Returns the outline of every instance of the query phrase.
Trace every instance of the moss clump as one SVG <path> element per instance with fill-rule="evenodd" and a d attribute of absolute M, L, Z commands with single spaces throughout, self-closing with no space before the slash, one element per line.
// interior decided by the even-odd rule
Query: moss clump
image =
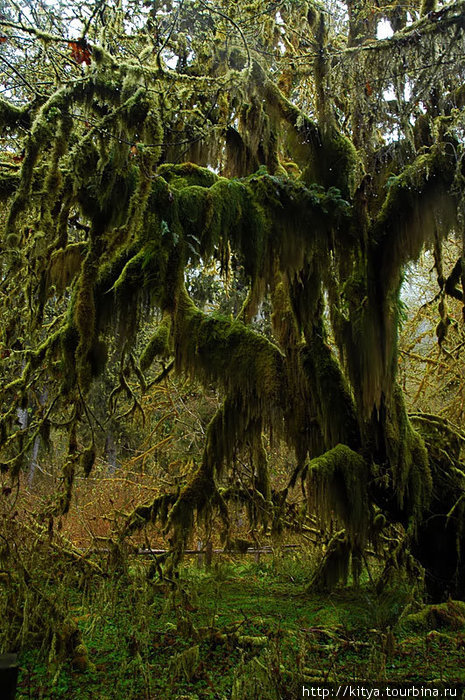
<path fill-rule="evenodd" d="M 339 189 L 343 197 L 348 198 L 353 194 L 355 187 L 356 170 L 358 165 L 358 159 L 357 152 L 351 141 L 339 132 L 332 127 L 322 132 L 320 146 L 313 149 L 312 156 L 309 163 L 302 173 L 302 180 L 307 184 L 316 183 L 326 188 L 335 187 Z"/>
<path fill-rule="evenodd" d="M 449 156 L 447 144 L 438 144 L 427 153 L 421 155 L 397 177 L 391 180 L 385 201 L 374 223 L 372 234 L 375 245 L 373 249 L 373 270 L 383 270 L 382 281 L 385 290 L 392 289 L 397 282 L 397 276 L 408 261 L 417 259 L 423 246 L 433 242 L 440 221 L 442 234 L 446 235 L 456 222 L 457 210 L 451 187 L 455 173 L 455 160 Z"/>
<path fill-rule="evenodd" d="M 188 186 L 197 186 L 205 188 L 209 188 L 218 181 L 218 176 L 210 170 L 191 163 L 183 163 L 178 165 L 164 164 L 157 169 L 157 174 L 162 177 L 171 185 L 177 189 L 181 189 Z"/>
<path fill-rule="evenodd" d="M 408 628 L 427 630 L 435 629 L 436 630 L 446 629 L 453 630 L 458 630 L 465 627 L 465 605 L 464 601 L 450 600 L 441 604 L 425 606 L 423 609 L 416 613 L 412 613 L 405 618 L 404 625 Z"/>
<path fill-rule="evenodd" d="M 82 673 L 89 670 L 90 664 L 88 656 L 88 651 L 86 646 L 82 643 L 75 647 L 71 662 L 74 669 Z"/>

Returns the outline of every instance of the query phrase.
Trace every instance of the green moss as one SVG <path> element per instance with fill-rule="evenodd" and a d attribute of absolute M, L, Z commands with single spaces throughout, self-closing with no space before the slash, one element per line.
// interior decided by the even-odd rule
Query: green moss
<path fill-rule="evenodd" d="M 450 185 L 453 180 L 455 164 L 449 157 L 446 144 L 437 144 L 431 151 L 420 156 L 398 176 L 391 179 L 386 198 L 365 238 L 370 243 L 347 270 L 341 269 L 341 275 L 344 285 L 336 291 L 333 316 L 336 339 L 343 356 L 361 414 L 368 419 L 374 409 L 379 410 L 385 395 L 388 401 L 394 386 L 397 369 L 397 339 L 401 313 L 399 298 L 404 265 L 418 257 L 424 246 L 433 243 L 439 227 L 444 234 L 453 227 L 456 217 L 456 203 L 450 192 Z"/>
<path fill-rule="evenodd" d="M 0 129 L 2 132 L 6 129 L 12 130 L 17 129 L 26 130 L 30 128 L 31 124 L 31 113 L 29 107 L 18 107 L 0 97 Z"/>
<path fill-rule="evenodd" d="M 165 315 L 165 316 L 150 339 L 143 351 L 140 358 L 140 367 L 142 371 L 146 371 L 157 357 L 163 358 L 169 355 L 171 350 L 170 339 L 171 319 L 169 315 Z"/>
<path fill-rule="evenodd" d="M 307 474 L 309 485 L 308 490 L 311 510 L 321 519 L 323 525 L 328 525 L 332 517 L 336 516 L 346 529 L 350 542 L 364 545 L 367 538 L 370 518 L 370 511 L 368 495 L 368 482 L 369 470 L 365 459 L 345 445 L 340 444 L 309 462 Z"/>
<path fill-rule="evenodd" d="M 73 322 L 69 322 L 64 328 L 61 335 L 62 378 L 63 376 L 61 390 L 63 394 L 67 394 L 71 391 L 75 384 L 76 376 L 76 363 L 75 356 L 79 341 L 79 333 L 77 328 Z"/>
<path fill-rule="evenodd" d="M 259 657 L 255 656 L 252 660 L 240 663 L 235 670 L 231 696 L 231 700 L 277 700 L 281 697 L 270 669 L 271 667 L 269 659 L 263 656 Z"/>
<path fill-rule="evenodd" d="M 173 656 L 170 662 L 169 669 L 170 677 L 174 680 L 178 680 L 183 679 L 188 682 L 192 680 L 196 673 L 200 660 L 199 646 L 195 645 Z"/>
<path fill-rule="evenodd" d="M 218 180 L 218 176 L 209 169 L 200 167 L 192 163 L 184 163 L 176 165 L 165 164 L 158 167 L 157 174 L 165 179 L 171 185 L 178 190 L 188 186 L 211 187 Z"/>
<path fill-rule="evenodd" d="M 53 285 L 58 293 L 63 293 L 69 286 L 79 272 L 87 250 L 87 243 L 73 243 L 63 249 L 59 249 L 53 252 L 48 265 L 47 276 L 47 288 L 49 289 Z"/>
<path fill-rule="evenodd" d="M 76 352 L 76 361 L 77 375 L 81 390 L 85 392 L 89 389 L 92 379 L 92 368 L 90 360 L 90 356 L 96 337 L 96 318 L 94 289 L 97 267 L 92 254 L 88 252 L 79 281 L 74 307 L 74 323 L 79 335 L 79 342 Z"/>
<path fill-rule="evenodd" d="M 427 451 L 424 442 L 419 433 L 413 429 L 407 415 L 402 391 L 397 384 L 388 408 L 385 427 L 386 445 L 386 451 L 393 477 L 393 483 L 399 507 L 403 509 L 408 517 L 412 517 L 417 524 L 430 502 L 432 491 L 432 480 Z"/>
<path fill-rule="evenodd" d="M 333 590 L 338 583 L 346 584 L 348 577 L 352 547 L 344 530 L 335 534 L 330 541 L 322 560 L 316 570 L 309 585 L 309 590 L 316 591 L 327 592 Z"/>
<path fill-rule="evenodd" d="M 377 293 L 368 277 L 365 262 L 359 262 L 339 292 L 338 305 L 332 308 L 333 325 L 336 341 L 354 393 L 358 410 L 363 418 L 370 418 L 374 407 L 379 408 L 384 392 L 390 392 L 394 368 L 394 349 L 396 345 L 396 335 L 393 339 L 391 333 L 388 346 L 385 338 L 380 316 Z M 397 313 L 398 303 L 392 303 L 392 299 L 383 300 L 391 315 Z M 397 335 L 397 328 L 390 327 Z"/>
<path fill-rule="evenodd" d="M 356 170 L 358 165 L 357 151 L 350 140 L 341 134 L 334 128 L 330 128 L 326 132 L 322 132 L 320 145 L 313 149 L 310 160 L 302 174 L 302 180 L 307 184 L 316 183 L 326 188 L 335 187 L 339 189 L 343 197 L 348 198 L 353 194 L 355 187 Z"/>
<path fill-rule="evenodd" d="M 308 187 L 289 178 L 279 178 L 260 171 L 243 180 L 228 180 L 218 177 L 210 187 L 195 185 L 186 186 L 183 180 L 180 188 L 172 191 L 170 204 L 164 203 L 166 225 L 173 235 L 183 235 L 186 258 L 193 251 L 207 260 L 221 246 L 229 245 L 240 253 L 246 273 L 255 284 L 260 279 L 269 281 L 274 273 L 273 262 L 278 259 L 280 269 L 292 271 L 301 269 L 303 262 L 319 244 L 327 245 L 327 231 L 348 212 L 348 205 L 335 188 L 327 192 L 315 185 Z M 309 219 L 313 224 L 313 235 L 309 237 L 308 228 Z M 289 217 L 288 213 L 292 208 L 293 216 Z"/>
<path fill-rule="evenodd" d="M 376 243 L 373 252 L 374 258 L 373 263 L 374 269 L 383 269 L 382 281 L 385 290 L 392 289 L 397 283 L 399 272 L 408 261 L 417 259 L 423 246 L 432 243 L 440 221 L 442 234 L 446 235 L 456 222 L 456 203 L 450 190 L 455 174 L 455 160 L 448 155 L 447 144 L 438 144 L 429 152 L 420 156 L 397 177 L 392 179 L 385 201 L 374 224 L 372 234 Z"/>
<path fill-rule="evenodd" d="M 136 507 L 132 513 L 128 516 L 125 524 L 121 531 L 120 540 L 122 540 L 129 535 L 143 528 L 149 523 L 155 523 L 158 519 L 162 526 L 166 525 L 169 510 L 173 506 L 177 499 L 177 494 L 168 493 L 168 494 L 157 495 L 151 503 L 147 505 L 143 505 Z"/>
<path fill-rule="evenodd" d="M 452 630 L 458 630 L 465 627 L 465 604 L 463 601 L 450 600 L 441 604 L 425 606 L 423 609 L 416 613 L 412 613 L 405 618 L 403 625 L 405 628 L 420 629 L 424 631 L 447 629 Z"/>
<path fill-rule="evenodd" d="M 327 449 L 341 442 L 358 449 L 360 445 L 360 433 L 354 403 L 348 385 L 341 368 L 329 345 L 325 342 L 323 326 L 320 322 L 307 337 L 307 343 L 301 352 L 302 366 L 314 398 L 318 419 Z"/>
<path fill-rule="evenodd" d="M 54 133 L 54 123 L 57 119 L 61 123 L 60 117 L 66 112 L 69 101 L 69 88 L 62 88 L 53 94 L 41 108 L 33 122 L 31 131 L 26 141 L 24 158 L 21 166 L 20 183 L 10 208 L 6 230 L 7 235 L 11 243 L 15 244 L 17 218 L 27 208 L 33 180 L 34 169 L 39 159 L 45 153 L 53 141 Z"/>
<path fill-rule="evenodd" d="M 195 307 L 184 291 L 180 296 L 176 313 L 173 333 L 177 368 L 200 379 L 206 383 L 214 381 L 223 386 L 226 394 L 234 397 L 237 402 L 237 409 L 242 410 L 247 419 L 270 418 L 280 404 L 283 394 L 283 357 L 277 347 L 263 336 L 249 329 L 240 322 L 230 320 L 224 317 L 204 314 Z"/>
<path fill-rule="evenodd" d="M 83 471 L 85 476 L 88 477 L 94 465 L 96 456 L 96 450 L 93 444 L 82 452 L 80 456 L 80 465 Z"/>

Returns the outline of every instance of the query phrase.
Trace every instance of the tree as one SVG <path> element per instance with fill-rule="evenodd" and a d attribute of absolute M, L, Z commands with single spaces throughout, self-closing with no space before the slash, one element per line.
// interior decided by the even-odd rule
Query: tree
<path fill-rule="evenodd" d="M 143 389 L 155 359 L 166 357 L 161 376 L 173 369 L 218 387 L 225 400 L 209 424 L 202 459 L 179 494 L 166 493 L 135 514 L 131 527 L 143 518 L 160 518 L 173 533 L 175 558 L 181 551 L 195 517 L 218 509 L 227 529 L 229 489 L 221 489 L 221 478 L 240 446 L 249 445 L 253 470 L 251 487 L 262 496 L 262 520 L 279 522 L 287 491 L 272 494 L 262 434 L 268 429 L 295 449 L 295 463 L 289 489 L 301 477 L 323 521 L 335 514 L 344 528 L 325 563 L 324 580 L 331 585 L 346 574 L 350 558 L 356 575 L 365 545 L 388 522 L 402 522 L 407 535 L 388 563 L 389 570 L 412 566 L 410 551 L 425 567 L 430 594 L 464 596 L 464 474 L 460 457 L 464 434 L 434 416 L 409 419 L 399 381 L 397 339 L 403 311 L 399 298 L 404 269 L 427 246 L 433 246 L 441 298 L 451 295 L 464 302 L 464 252 L 447 279 L 441 268 L 441 247 L 447 236 L 464 237 L 464 126 L 463 1 L 440 7 L 347 2 L 347 15 L 336 6 L 290 1 L 263 3 L 188 1 L 163 3 L 156 1 L 145 4 L 98 2 L 86 6 L 75 36 L 64 9 L 51 16 L 44 7 L 31 16 L 28 5 L 1 18 L 7 98 L 0 101 L 0 117 L 6 145 L 1 165 L 1 192 L 7 214 L 2 244 L 3 386 L 1 394 L 3 469 L 17 476 L 36 436 L 59 423 L 70 431 L 62 509 L 66 511 L 77 464 L 89 473 L 95 456 L 94 430 L 84 448 L 83 437 L 95 421 L 88 393 L 104 369 L 110 347 L 122 349 L 118 386 L 134 398 L 134 410 L 141 408 L 127 378 L 137 376 Z M 185 271 L 213 261 L 226 279 L 241 264 L 248 283 L 248 296 L 236 318 L 205 312 L 195 305 L 185 286 Z M 272 340 L 250 326 L 265 299 L 272 303 Z M 137 354 L 137 332 L 156 311 L 159 324 L 140 358 Z M 17 407 L 36 405 L 34 419 L 23 429 L 16 424 Z M 376 39 L 378 23 L 385 19 L 397 30 L 391 38 Z M 46 402 L 37 400 L 48 386 Z"/>

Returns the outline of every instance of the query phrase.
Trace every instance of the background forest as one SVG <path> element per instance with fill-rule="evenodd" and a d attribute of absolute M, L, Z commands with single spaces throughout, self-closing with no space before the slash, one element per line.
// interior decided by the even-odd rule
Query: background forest
<path fill-rule="evenodd" d="M 0 0 L 0 223 L 0 367 L 0 652 L 20 652 L 19 697 L 180 698 L 295 698 L 305 682 L 367 680 L 464 681 L 465 617 L 464 325 L 465 275 L 465 3 L 357 1 L 337 2 L 211 0 L 61 2 Z"/>

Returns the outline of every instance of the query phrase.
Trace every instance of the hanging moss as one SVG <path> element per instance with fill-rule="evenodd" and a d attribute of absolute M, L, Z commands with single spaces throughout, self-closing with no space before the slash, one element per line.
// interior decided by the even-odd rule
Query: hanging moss
<path fill-rule="evenodd" d="M 350 541 L 362 544 L 367 540 L 370 516 L 368 492 L 368 482 L 369 470 L 365 459 L 345 445 L 340 444 L 309 462 L 307 474 L 308 484 L 308 491 L 311 511 L 316 513 L 324 526 L 328 525 L 334 515 L 343 524 Z"/>
<path fill-rule="evenodd" d="M 95 446 L 91 445 L 82 452 L 80 456 L 80 465 L 83 471 L 85 476 L 88 477 L 93 467 L 95 462 L 96 454 Z"/>
<path fill-rule="evenodd" d="M 140 358 L 140 367 L 143 372 L 147 370 L 154 361 L 156 357 L 164 358 L 169 355 L 171 350 L 170 339 L 171 319 L 169 315 L 165 315 L 163 319 L 150 339 L 143 351 Z"/>
<path fill-rule="evenodd" d="M 172 311 L 182 280 L 184 266 L 190 257 L 197 261 L 199 256 L 208 258 L 225 243 L 241 251 L 246 274 L 251 278 L 254 292 L 253 303 L 248 310 L 250 314 L 259 304 L 266 288 L 266 279 L 270 278 L 274 259 L 278 258 L 283 269 L 299 269 L 308 248 L 307 221 L 309 216 L 313 216 L 321 233 L 344 209 L 339 199 L 332 194 L 262 175 L 250 178 L 245 182 L 231 182 L 208 175 L 209 171 L 200 169 L 201 182 L 213 183 L 210 187 L 184 184 L 193 172 L 194 181 L 199 180 L 199 171 L 189 165 L 174 171 L 185 176 L 180 180 L 174 177 L 170 186 L 162 177 L 156 178 L 140 236 L 132 245 L 128 246 L 110 263 L 100 269 L 96 286 L 97 312 L 96 329 L 106 317 L 119 316 L 122 322 L 132 324 L 124 330 L 123 335 L 133 335 L 138 322 L 137 315 L 128 308 L 153 302 L 166 311 Z M 285 212 L 291 204 L 296 210 L 296 219 L 292 227 Z M 273 207 L 277 214 L 274 218 L 264 219 L 263 209 Z M 160 169 L 170 180 L 173 168 Z M 114 292 L 113 301 L 108 292 L 111 287 Z"/>
<path fill-rule="evenodd" d="M 50 259 L 47 272 L 47 288 L 49 289 L 53 285 L 58 293 L 62 293 L 68 288 L 70 284 L 79 272 L 87 250 L 87 242 L 69 244 L 66 248 L 57 250 L 53 253 Z"/>
<path fill-rule="evenodd" d="M 120 538 L 121 540 L 144 527 L 149 523 L 155 523 L 158 519 L 163 528 L 166 524 L 169 511 L 178 498 L 176 494 L 169 493 L 156 496 L 150 505 L 143 505 L 136 507 L 132 513 L 128 517 L 124 526 L 121 531 Z"/>
<path fill-rule="evenodd" d="M 328 191 L 313 185 L 309 188 L 291 179 L 278 178 L 261 171 L 241 181 L 217 179 L 208 187 L 190 184 L 186 186 L 186 177 L 179 181 L 174 178 L 170 181 L 172 187 L 171 204 L 166 205 L 166 225 L 173 235 L 179 236 L 177 225 L 182 226 L 182 234 L 190 249 L 197 248 L 199 255 L 208 259 L 217 247 L 226 242 L 241 253 L 245 271 L 254 284 L 260 279 L 270 280 L 273 261 L 277 259 L 282 270 L 299 270 L 305 260 L 317 246 L 325 245 L 325 238 L 330 227 L 348 213 L 348 205 L 336 188 Z M 312 238 L 308 232 L 308 221 L 312 221 Z M 291 207 L 294 212 L 291 220 L 287 213 Z M 171 170 L 164 171 L 163 167 L 158 170 L 170 176 Z M 199 182 L 198 172 L 194 170 L 196 176 L 192 181 Z M 201 170 L 202 178 L 209 172 Z"/>
<path fill-rule="evenodd" d="M 301 350 L 302 366 L 308 380 L 310 389 L 315 394 L 314 399 L 318 415 L 318 419 L 325 441 L 326 447 L 330 448 L 340 442 L 357 449 L 360 445 L 360 433 L 353 400 L 341 368 L 329 345 L 325 342 L 323 327 L 321 323 L 313 329 L 311 336 L 307 338 L 307 345 Z"/>
<path fill-rule="evenodd" d="M 348 578 L 351 553 L 351 545 L 348 537 L 343 529 L 332 536 L 322 560 L 316 570 L 308 587 L 310 591 L 314 591 L 327 592 L 333 590 L 338 583 L 346 584 Z"/>
<path fill-rule="evenodd" d="M 444 236 L 456 224 L 456 203 L 450 191 L 455 172 L 455 160 L 449 156 L 448 144 L 438 144 L 428 153 L 420 156 L 397 177 L 393 180 L 382 208 L 374 224 L 373 233 L 374 240 L 372 270 L 383 269 L 382 282 L 384 290 L 390 290 L 397 282 L 397 276 L 405 263 L 417 259 L 424 244 L 432 243 L 439 223 Z"/>
<path fill-rule="evenodd" d="M 215 381 L 223 385 L 227 395 L 234 396 L 248 420 L 255 418 L 270 417 L 275 413 L 285 393 L 282 383 L 283 379 L 283 357 L 278 348 L 263 336 L 245 327 L 242 323 L 217 316 L 210 316 L 199 311 L 183 291 L 179 298 L 174 327 L 174 340 L 176 364 L 178 369 L 198 377 L 206 382 Z"/>
<path fill-rule="evenodd" d="M 219 388 L 226 398 L 208 427 L 202 460 L 178 494 L 160 497 L 134 514 L 127 531 L 155 518 L 174 531 L 177 550 L 191 531 L 195 515 L 208 517 L 216 507 L 227 525 L 227 512 L 218 484 L 239 447 L 249 446 L 253 477 L 240 496 L 249 503 L 251 521 L 267 523 L 271 506 L 269 471 L 261 433 L 268 428 L 294 448 L 297 462 L 292 483 L 307 470 L 315 504 L 327 519 L 333 511 L 347 530 L 336 538 L 321 577 L 326 585 L 345 577 L 351 552 L 354 578 L 360 574 L 361 550 L 367 534 L 369 487 L 388 516 L 421 521 L 429 502 L 430 471 L 422 438 L 412 429 L 395 387 L 401 271 L 437 229 L 439 239 L 458 222 L 455 212 L 461 183 L 461 143 L 453 137 L 463 96 L 453 79 L 433 106 L 440 116 L 432 123 L 422 114 L 413 127 L 403 113 L 389 115 L 389 125 L 406 133 L 405 143 L 387 144 L 374 154 L 379 138 L 374 133 L 382 99 L 375 103 L 372 84 L 355 78 L 373 74 L 383 92 L 383 75 L 404 75 L 401 58 L 425 57 L 424 35 L 442 34 L 445 48 L 453 31 L 461 31 L 459 9 L 444 8 L 436 23 L 426 18 L 393 40 L 394 52 L 383 42 L 341 51 L 329 49 L 326 17 L 315 6 L 308 15 L 314 41 L 313 79 L 302 92 L 298 69 L 280 81 L 289 95 L 319 117 L 317 125 L 282 93 L 259 62 L 232 46 L 218 60 L 208 57 L 213 73 L 205 77 L 195 55 L 172 72 L 147 50 L 140 56 L 119 61 L 98 46 L 81 78 L 22 110 L 0 99 L 0 120 L 9 138 L 28 128 L 20 175 L 0 176 L 0 197 L 14 196 L 8 214 L 7 251 L 13 267 L 4 274 L 4 289 L 19 280 L 18 300 L 38 325 L 50 310 L 56 332 L 32 350 L 18 330 L 4 328 L 5 348 L 22 351 L 27 362 L 21 376 L 5 385 L 5 397 L 34 392 L 44 375 L 41 364 L 61 355 L 51 372 L 63 373 L 62 404 L 88 389 L 106 364 L 108 326 L 117 320 L 117 344 L 130 347 L 142 322 L 156 312 L 163 320 L 140 357 L 143 371 L 156 358 L 174 354 L 176 370 Z M 250 291 L 237 320 L 199 311 L 184 290 L 184 269 L 201 261 L 219 261 L 226 275 L 231 258 L 244 269 Z M 463 499 L 455 451 L 446 469 L 439 447 L 431 448 L 435 481 L 448 494 L 448 507 L 443 509 L 459 560 L 462 555 Z M 247 326 L 270 292 L 276 345 Z M 345 85 L 359 84 L 352 107 L 332 95 L 330 81 L 348 75 Z M 68 507 L 78 451 L 70 449 L 65 469 L 63 509 Z M 367 175 L 356 189 L 360 157 L 342 130 L 363 147 Z M 463 263 L 444 286 L 458 296 Z M 87 473 L 95 456 L 91 445 L 80 458 Z M 369 459 L 376 461 L 376 486 L 368 483 Z M 288 177 L 278 158 L 297 160 Z M 354 33 L 364 13 L 351 22 L 350 41 L 360 43 Z M 275 498 L 277 521 L 288 491 Z M 414 155 L 413 140 L 420 155 L 410 168 L 403 165 Z M 372 530 L 380 530 L 385 515 L 378 513 Z M 143 380 L 132 354 L 130 370 Z M 54 314 L 67 304 L 71 286 L 67 315 Z M 416 100 L 430 100 L 415 87 Z M 363 70 L 370 55 L 374 71 Z M 283 8 L 285 22 L 295 8 Z M 230 179 L 201 166 L 207 163 Z M 163 124 L 170 136 L 164 146 Z M 332 348 L 332 329 L 339 352 Z M 267 18 L 264 37 L 273 22 Z"/>
<path fill-rule="evenodd" d="M 7 237 L 11 246 L 17 245 L 18 241 L 16 226 L 18 218 L 23 211 L 27 208 L 33 180 L 35 167 L 38 161 L 47 151 L 50 145 L 54 143 L 55 127 L 64 123 L 68 125 L 62 133 L 63 138 L 51 162 L 51 168 L 56 170 L 56 164 L 62 154 L 66 139 L 66 131 L 69 135 L 70 123 L 66 116 L 70 101 L 76 89 L 74 86 L 61 88 L 51 96 L 38 112 L 33 122 L 32 127 L 25 144 L 25 153 L 21 168 L 20 183 L 9 211 L 6 229 Z M 46 194 L 50 203 L 58 189 L 54 188 L 51 192 Z"/>
<path fill-rule="evenodd" d="M 10 130 L 17 129 L 26 130 L 30 128 L 31 124 L 31 111 L 29 106 L 23 107 L 19 107 L 0 97 L 0 129 L 3 133 L 6 128 Z"/>
<path fill-rule="evenodd" d="M 76 352 L 76 367 L 78 380 L 82 391 L 85 392 L 89 389 L 92 379 L 92 365 L 90 360 L 90 356 L 95 340 L 96 330 L 95 325 L 96 315 L 95 306 L 94 289 L 97 267 L 93 253 L 88 253 L 79 281 L 74 309 L 74 320 L 75 326 L 79 335 L 79 342 Z"/>
<path fill-rule="evenodd" d="M 228 527 L 229 521 L 227 508 L 216 486 L 213 474 L 207 457 L 204 456 L 202 464 L 193 475 L 188 484 L 184 487 L 169 513 L 167 521 L 167 529 L 172 529 L 174 537 L 175 547 L 178 551 L 184 547 L 193 529 L 195 515 L 200 518 L 208 518 L 214 508 L 218 510 L 225 526 Z"/>
<path fill-rule="evenodd" d="M 226 131 L 226 155 L 223 173 L 229 177 L 245 177 L 256 171 L 261 167 L 266 167 L 271 174 L 280 173 L 278 150 L 277 119 L 269 113 L 262 98 L 261 91 L 255 83 L 254 88 L 244 103 L 239 107 L 237 122 L 234 126 L 229 125 Z"/>
<path fill-rule="evenodd" d="M 365 419 L 372 415 L 373 407 L 379 408 L 383 391 L 389 392 L 391 388 L 388 377 L 392 380 L 394 368 L 392 347 L 390 357 L 385 357 L 386 347 L 383 334 L 384 330 L 380 325 L 379 309 L 373 284 L 367 277 L 365 262 L 359 262 L 343 286 L 338 299 L 338 306 L 332 308 L 333 325 L 338 346 L 353 389 L 358 409 Z M 391 313 L 399 309 L 397 301 L 390 296 L 385 302 Z"/>
<path fill-rule="evenodd" d="M 358 167 L 358 158 L 357 153 L 351 141 L 341 134 L 333 124 L 328 124 L 326 128 L 320 128 L 287 99 L 271 81 L 266 81 L 265 94 L 270 104 L 288 124 L 290 128 L 288 146 L 297 163 L 304 164 L 302 179 L 307 184 L 315 183 L 326 188 L 337 187 L 345 198 L 349 198 L 355 188 L 356 171 Z"/>
<path fill-rule="evenodd" d="M 386 440 L 386 451 L 394 481 L 394 487 L 399 507 L 416 523 L 420 522 L 421 517 L 431 501 L 432 480 L 427 451 L 423 439 L 412 427 L 407 415 L 402 391 L 397 384 L 388 408 L 385 430 Z"/>

